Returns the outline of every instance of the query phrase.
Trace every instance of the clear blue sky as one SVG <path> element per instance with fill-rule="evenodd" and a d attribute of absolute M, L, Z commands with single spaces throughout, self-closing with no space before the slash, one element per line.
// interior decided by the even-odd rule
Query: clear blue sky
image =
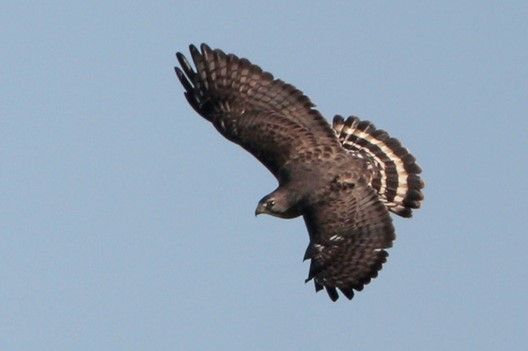
<path fill-rule="evenodd" d="M 0 5 L 0 300 L 0 350 L 7 350 L 451 350 L 525 350 L 528 328 L 527 220 L 528 138 L 528 6 L 525 1 L 369 2 L 305 2 L 187 1 L 171 2 L 71 1 L 40 3 L 13 1 Z M 306 92 L 329 121 L 334 114 L 354 114 L 370 120 L 400 139 L 418 158 L 426 183 L 424 207 L 411 220 L 395 219 L 398 238 L 380 275 L 351 301 L 332 303 L 324 293 L 314 294 L 312 284 L 303 284 L 309 265 L 301 261 L 308 240 L 302 219 L 287 221 L 253 214 L 257 201 L 276 186 L 274 178 L 249 154 L 225 140 L 187 105 L 173 71 L 175 52 L 200 41 L 247 58 Z"/>

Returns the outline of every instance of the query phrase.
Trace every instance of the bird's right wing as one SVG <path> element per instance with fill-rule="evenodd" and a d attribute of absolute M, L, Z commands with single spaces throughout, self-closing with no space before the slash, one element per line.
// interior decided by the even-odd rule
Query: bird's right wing
<path fill-rule="evenodd" d="M 201 115 L 212 123 L 220 133 L 230 140 L 242 146 L 256 157 L 277 176 L 283 164 L 300 153 L 325 154 L 325 150 L 341 148 L 333 130 L 303 93 L 291 85 L 274 78 L 270 73 L 264 72 L 257 66 L 244 59 L 231 54 L 227 55 L 219 49 L 213 50 L 203 43 L 199 52 L 192 44 L 190 50 L 196 72 L 183 54 L 177 52 L 177 57 L 182 69 L 176 67 L 176 72 L 185 90 L 185 96 L 192 107 Z"/>

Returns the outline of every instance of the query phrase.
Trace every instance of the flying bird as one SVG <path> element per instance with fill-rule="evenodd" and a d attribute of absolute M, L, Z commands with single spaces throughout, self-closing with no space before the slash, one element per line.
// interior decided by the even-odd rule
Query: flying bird
<path fill-rule="evenodd" d="M 334 117 L 332 127 L 321 115 L 307 96 L 293 86 L 273 76 L 245 59 L 202 44 L 199 51 L 194 45 L 189 45 L 194 68 L 180 51 L 176 55 L 181 68 L 175 67 L 176 73 L 185 91 L 184 95 L 194 110 L 212 124 L 224 137 L 246 149 L 262 163 L 278 180 L 278 187 L 259 201 L 255 213 L 287 218 L 303 217 L 309 234 L 309 243 L 303 259 L 311 261 L 307 281 L 313 280 L 316 292 L 324 288 L 333 302 L 339 298 L 338 290 L 349 299 L 377 276 L 388 256 L 386 249 L 391 247 L 396 235 L 389 212 L 405 217 L 411 217 L 413 209 L 419 208 L 423 199 L 422 191 L 424 184 L 419 175 L 421 171 L 414 158 L 400 142 L 369 122 L 352 116 L 345 119 L 338 115 Z"/>

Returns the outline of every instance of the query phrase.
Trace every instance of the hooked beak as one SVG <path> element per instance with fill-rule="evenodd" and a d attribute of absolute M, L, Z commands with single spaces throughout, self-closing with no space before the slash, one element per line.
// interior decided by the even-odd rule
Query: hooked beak
<path fill-rule="evenodd" d="M 265 208 L 263 204 L 259 203 L 255 211 L 255 216 L 258 216 L 260 214 L 266 213 Z"/>

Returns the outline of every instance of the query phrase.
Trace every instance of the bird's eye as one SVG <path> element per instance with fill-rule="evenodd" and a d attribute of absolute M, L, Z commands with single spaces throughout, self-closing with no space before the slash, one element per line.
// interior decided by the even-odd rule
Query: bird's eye
<path fill-rule="evenodd" d="M 271 200 L 266 203 L 266 207 L 270 208 L 274 206 L 275 205 L 275 201 L 273 200 Z"/>

